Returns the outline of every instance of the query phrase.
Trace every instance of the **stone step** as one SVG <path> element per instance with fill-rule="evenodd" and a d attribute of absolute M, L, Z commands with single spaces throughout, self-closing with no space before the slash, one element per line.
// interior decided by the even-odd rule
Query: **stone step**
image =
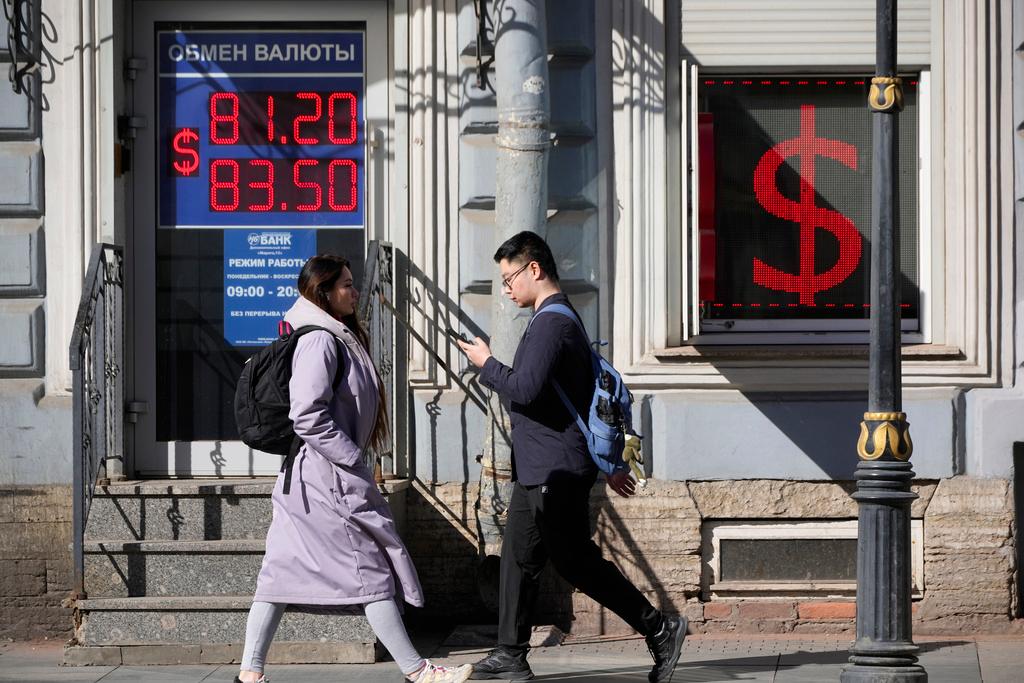
<path fill-rule="evenodd" d="M 271 494 L 276 480 L 272 477 L 259 478 L 211 480 L 148 480 L 119 483 L 97 488 L 90 507 L 86 532 L 86 540 L 120 539 L 125 540 L 192 540 L 263 539 L 272 517 Z"/>
<path fill-rule="evenodd" d="M 264 540 L 272 517 L 271 496 L 276 480 L 273 476 L 260 478 L 147 480 L 125 482 L 97 488 L 89 510 L 85 537 L 87 541 L 121 540 L 126 541 L 192 541 L 245 539 Z M 405 493 L 409 486 L 409 480 L 395 480 L 387 481 L 385 496 L 390 504 L 400 533 L 404 519 Z"/>
<path fill-rule="evenodd" d="M 245 595 L 254 592 L 265 549 L 264 540 L 219 540 L 212 541 L 89 541 L 85 543 L 85 589 L 90 598 L 129 597 L 220 596 Z"/>
<path fill-rule="evenodd" d="M 163 650 L 166 659 L 205 657 L 208 663 L 237 661 L 237 648 L 243 642 L 251 596 L 221 596 L 223 597 L 125 598 L 91 599 L 78 601 L 80 625 L 76 630 L 75 645 L 81 648 L 128 648 L 147 646 Z M 356 611 L 331 608 L 290 608 L 283 617 L 275 637 L 275 643 L 300 645 L 316 651 L 303 661 L 338 660 L 339 655 L 351 662 L 373 662 L 376 639 L 364 616 Z M 78 652 L 79 661 L 88 659 L 88 653 Z"/>

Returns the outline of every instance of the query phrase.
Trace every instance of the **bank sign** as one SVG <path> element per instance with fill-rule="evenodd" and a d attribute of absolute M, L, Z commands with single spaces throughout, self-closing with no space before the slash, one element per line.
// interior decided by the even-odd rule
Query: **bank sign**
<path fill-rule="evenodd" d="M 365 92 L 364 31 L 355 30 L 189 30 L 157 30 L 158 91 L 158 221 L 161 228 L 240 228 L 285 227 L 364 228 L 365 216 Z"/>
<path fill-rule="evenodd" d="M 273 341 L 277 335 L 277 324 L 298 297 L 297 275 L 307 259 L 316 253 L 316 230 L 265 230 L 257 231 L 231 230 L 224 233 L 224 337 L 229 344 L 236 346 L 261 346 Z"/>

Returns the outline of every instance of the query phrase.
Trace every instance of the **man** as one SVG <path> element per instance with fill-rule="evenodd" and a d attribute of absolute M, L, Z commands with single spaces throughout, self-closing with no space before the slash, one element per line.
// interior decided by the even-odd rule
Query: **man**
<path fill-rule="evenodd" d="M 473 679 L 530 680 L 534 675 L 526 659 L 539 577 L 548 558 L 566 581 L 615 613 L 644 637 L 656 662 L 648 677 L 651 682 L 669 681 L 679 657 L 688 624 L 686 618 L 663 615 L 605 558 L 590 537 L 589 494 L 599 471 L 590 456 L 583 433 L 553 387 L 556 379 L 580 414 L 587 416 L 595 387 L 588 339 L 574 320 L 562 314 L 548 313 L 533 320 L 520 342 L 511 368 L 494 359 L 486 342 L 478 337 L 471 343 L 457 342 L 470 361 L 481 370 L 479 380 L 509 404 L 511 424 L 513 488 L 501 554 L 498 646 L 474 666 Z M 533 307 L 534 314 L 555 303 L 572 306 L 560 287 L 557 270 L 550 248 L 539 235 L 525 230 L 504 242 L 493 257 L 500 267 L 502 288 L 520 308 Z M 624 498 L 635 493 L 634 483 L 626 470 L 608 476 L 608 485 Z"/>

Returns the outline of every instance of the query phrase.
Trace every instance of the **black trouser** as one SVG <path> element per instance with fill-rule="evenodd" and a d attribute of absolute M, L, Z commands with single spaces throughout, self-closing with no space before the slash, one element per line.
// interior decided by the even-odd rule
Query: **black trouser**
<path fill-rule="evenodd" d="M 592 482 L 585 480 L 528 487 L 515 483 L 509 507 L 501 557 L 500 572 L 499 645 L 515 650 L 523 650 L 528 646 L 540 575 L 548 559 L 563 578 L 576 588 L 616 614 L 644 636 L 654 634 L 661 625 L 662 615 L 622 574 L 613 564 L 602 557 L 600 550 L 590 538 L 589 499 Z"/>

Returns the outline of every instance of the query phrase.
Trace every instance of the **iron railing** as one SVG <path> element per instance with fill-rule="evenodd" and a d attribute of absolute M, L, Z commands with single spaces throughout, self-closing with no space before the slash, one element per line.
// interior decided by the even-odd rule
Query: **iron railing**
<path fill-rule="evenodd" d="M 94 491 L 99 480 L 124 480 L 124 400 L 123 249 L 119 246 L 101 243 L 94 246 L 84 284 L 70 347 L 70 367 L 73 377 L 73 463 L 74 473 L 73 528 L 74 588 L 78 597 L 84 597 L 84 533 Z"/>
<path fill-rule="evenodd" d="M 391 243 L 374 240 L 369 243 L 366 256 L 358 315 L 366 327 L 370 342 L 370 355 L 382 380 L 388 412 L 390 437 L 384 449 L 380 452 L 370 454 L 374 461 L 368 463 L 380 481 L 395 477 L 394 450 L 396 428 L 395 399 L 396 366 L 395 361 L 394 317 L 389 313 L 388 303 L 394 301 L 394 276 L 395 250 Z"/>

